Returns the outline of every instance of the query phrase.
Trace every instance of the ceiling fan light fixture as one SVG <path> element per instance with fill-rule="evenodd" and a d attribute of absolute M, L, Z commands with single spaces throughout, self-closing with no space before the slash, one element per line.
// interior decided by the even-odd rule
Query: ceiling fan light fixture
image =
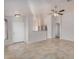
<path fill-rule="evenodd" d="M 55 16 L 59 16 L 60 15 L 56 13 L 52 14 Z"/>

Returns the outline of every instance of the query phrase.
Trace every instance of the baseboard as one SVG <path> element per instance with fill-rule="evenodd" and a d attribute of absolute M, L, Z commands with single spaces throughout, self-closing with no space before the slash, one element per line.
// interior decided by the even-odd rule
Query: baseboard
<path fill-rule="evenodd" d="M 5 44 L 5 46 L 8 46 L 13 45 L 19 43 L 26 43 L 23 41 L 19 41 L 21 42 L 12 42 L 8 44 Z"/>
<path fill-rule="evenodd" d="M 29 44 L 39 42 L 47 39 L 42 39 L 44 40 L 40 40 L 30 41 L 29 40 L 27 44 Z"/>
<path fill-rule="evenodd" d="M 74 42 L 74 40 L 66 39 L 62 39 L 60 40 L 65 40 Z"/>

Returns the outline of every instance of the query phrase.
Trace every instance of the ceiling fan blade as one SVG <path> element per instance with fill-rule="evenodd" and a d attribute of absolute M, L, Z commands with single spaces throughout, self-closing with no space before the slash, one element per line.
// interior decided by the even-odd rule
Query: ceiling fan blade
<path fill-rule="evenodd" d="M 64 15 L 62 13 L 58 13 L 60 15 Z"/>
<path fill-rule="evenodd" d="M 62 9 L 64 10 L 60 10 L 59 12 L 64 12 L 66 10 Z"/>

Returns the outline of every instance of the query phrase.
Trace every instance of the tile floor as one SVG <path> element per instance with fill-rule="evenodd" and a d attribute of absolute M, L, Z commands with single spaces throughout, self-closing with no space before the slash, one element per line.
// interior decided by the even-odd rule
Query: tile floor
<path fill-rule="evenodd" d="M 74 59 L 74 42 L 64 40 L 54 39 L 49 39 L 47 40 L 38 42 L 30 44 L 28 44 L 21 42 L 23 43 L 18 43 L 7 46 L 5 46 L 5 52 L 4 50 L 5 54 L 5 59 Z"/>

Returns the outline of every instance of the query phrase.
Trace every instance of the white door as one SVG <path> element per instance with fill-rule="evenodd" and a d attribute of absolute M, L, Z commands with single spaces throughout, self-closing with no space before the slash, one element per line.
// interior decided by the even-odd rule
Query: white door
<path fill-rule="evenodd" d="M 13 26 L 13 30 L 12 28 L 13 32 L 13 42 L 19 42 L 24 41 L 24 23 L 22 18 L 17 18 L 15 19 L 14 17 Z"/>

